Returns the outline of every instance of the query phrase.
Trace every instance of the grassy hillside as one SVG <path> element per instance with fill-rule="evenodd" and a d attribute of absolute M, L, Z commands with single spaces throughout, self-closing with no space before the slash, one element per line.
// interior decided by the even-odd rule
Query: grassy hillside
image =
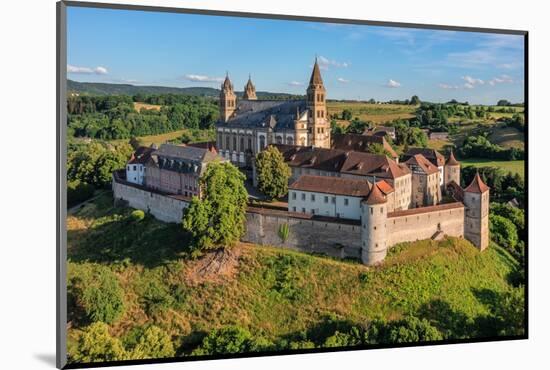
<path fill-rule="evenodd" d="M 517 173 L 523 177 L 525 176 L 525 160 L 505 161 L 498 161 L 487 159 L 482 159 L 470 158 L 468 159 L 460 159 L 462 166 L 488 167 L 498 167 L 507 172 Z"/>
<path fill-rule="evenodd" d="M 306 337 L 317 346 L 322 346 L 327 332 L 351 325 L 364 325 L 374 319 L 397 320 L 408 314 L 426 319 L 443 333 L 445 338 L 465 338 L 495 334 L 488 329 L 478 327 L 480 320 L 490 314 L 498 296 L 509 288 L 508 276 L 516 267 L 516 262 L 502 249 L 494 245 L 483 253 L 478 252 L 469 242 L 452 238 L 439 242 L 425 241 L 403 244 L 393 249 L 384 265 L 371 269 L 355 261 L 344 261 L 275 248 L 241 244 L 234 253 L 235 258 L 222 272 L 213 276 L 201 276 L 202 261 L 186 259 L 186 238 L 180 226 L 161 223 L 148 216 L 143 221 L 134 221 L 130 216 L 131 208 L 113 208 L 111 195 L 107 194 L 85 206 L 68 217 L 69 290 L 73 278 L 106 265 L 117 277 L 124 290 L 125 311 L 122 317 L 109 326 L 111 334 L 126 342 L 140 328 L 150 324 L 160 327 L 170 335 L 178 356 L 189 354 L 211 330 L 236 324 L 272 342 Z M 69 306 L 69 353 L 74 353 L 79 335 L 88 324 L 80 318 L 75 307 Z"/>

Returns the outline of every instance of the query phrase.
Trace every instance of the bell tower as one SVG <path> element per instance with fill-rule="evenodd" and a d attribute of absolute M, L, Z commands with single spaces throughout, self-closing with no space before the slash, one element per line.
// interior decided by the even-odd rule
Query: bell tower
<path fill-rule="evenodd" d="M 330 127 L 327 115 L 326 102 L 326 90 L 323 83 L 318 62 L 316 57 L 307 92 L 307 106 L 309 115 L 308 122 L 308 145 L 324 148 L 330 148 Z"/>
<path fill-rule="evenodd" d="M 226 74 L 226 78 L 221 86 L 220 99 L 220 118 L 222 122 L 227 122 L 236 110 L 236 96 L 234 92 L 233 85 L 230 80 L 228 74 Z"/>

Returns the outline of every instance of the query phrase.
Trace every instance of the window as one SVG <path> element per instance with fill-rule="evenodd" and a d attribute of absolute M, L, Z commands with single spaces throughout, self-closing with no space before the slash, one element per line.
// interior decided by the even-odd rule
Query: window
<path fill-rule="evenodd" d="M 328 196 L 324 196 L 324 203 L 328 203 Z"/>
<path fill-rule="evenodd" d="M 332 197 L 331 201 L 333 205 L 334 204 L 336 203 L 336 197 Z"/>
<path fill-rule="evenodd" d="M 136 165 L 133 165 L 133 171 L 136 171 Z"/>
<path fill-rule="evenodd" d="M 237 139 L 234 135 L 233 140 L 233 148 L 231 148 L 235 151 L 237 151 Z"/>
<path fill-rule="evenodd" d="M 265 136 L 260 136 L 260 150 L 263 150 L 265 147 Z"/>
<path fill-rule="evenodd" d="M 315 200 L 315 195 L 313 194 L 311 194 L 311 201 L 314 202 Z"/>
<path fill-rule="evenodd" d="M 345 198 L 344 201 L 344 205 L 347 206 L 349 205 L 349 201 L 348 198 Z"/>
<path fill-rule="evenodd" d="M 296 198 L 296 193 L 294 192 L 292 192 L 292 199 L 295 200 Z"/>
<path fill-rule="evenodd" d="M 306 198 L 306 194 L 304 193 L 301 194 L 301 198 L 304 202 Z"/>
<path fill-rule="evenodd" d="M 130 171 L 130 166 L 127 166 L 127 170 Z"/>
<path fill-rule="evenodd" d="M 293 212 L 296 212 L 296 207 L 292 207 Z"/>
<path fill-rule="evenodd" d="M 370 211 L 371 215 L 373 215 L 373 208 L 371 208 Z"/>
<path fill-rule="evenodd" d="M 302 213 L 306 213 L 306 212 L 305 208 L 302 208 Z"/>
<path fill-rule="evenodd" d="M 311 214 L 315 214 L 315 209 L 311 209 Z"/>
<path fill-rule="evenodd" d="M 240 146 L 239 151 L 242 151 L 240 152 L 244 151 L 244 137 L 241 137 L 240 140 Z"/>

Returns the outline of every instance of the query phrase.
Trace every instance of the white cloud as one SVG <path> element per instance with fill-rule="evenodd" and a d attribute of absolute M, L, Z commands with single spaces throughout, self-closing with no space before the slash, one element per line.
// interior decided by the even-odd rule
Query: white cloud
<path fill-rule="evenodd" d="M 188 74 L 184 76 L 184 78 L 190 81 L 197 82 L 207 82 L 205 83 L 214 82 L 222 82 L 225 80 L 221 77 L 213 77 L 204 75 Z"/>
<path fill-rule="evenodd" d="M 304 84 L 300 82 L 296 81 L 292 81 L 287 84 L 290 86 L 303 86 Z"/>
<path fill-rule="evenodd" d="M 341 78 L 337 78 L 337 81 L 341 83 L 348 83 L 351 81 L 347 79 L 346 79 L 339 77 Z"/>
<path fill-rule="evenodd" d="M 473 89 L 474 87 L 474 85 L 469 83 L 464 83 L 464 88 L 469 89 Z"/>
<path fill-rule="evenodd" d="M 515 82 L 513 78 L 507 75 L 503 74 L 504 75 L 501 75 L 492 79 L 488 82 L 491 86 L 495 86 L 496 84 L 507 83 L 513 83 Z"/>
<path fill-rule="evenodd" d="M 104 67 L 100 66 L 98 66 L 94 68 L 87 67 L 75 66 L 68 64 L 67 67 L 67 71 L 68 73 L 79 74 L 96 74 L 103 75 L 108 74 L 108 70 Z"/>
<path fill-rule="evenodd" d="M 475 85 L 483 85 L 485 82 L 483 80 L 469 76 L 463 76 L 462 79 L 466 81 L 466 84 L 470 85 L 473 87 Z"/>
<path fill-rule="evenodd" d="M 440 88 L 447 89 L 459 89 L 460 87 L 461 86 L 455 85 L 451 85 L 443 83 L 440 83 L 439 86 Z"/>
<path fill-rule="evenodd" d="M 392 79 L 388 79 L 390 80 L 385 84 L 386 87 L 393 88 L 397 88 L 401 86 L 401 83 L 398 82 Z"/>
<path fill-rule="evenodd" d="M 346 62 L 341 62 L 334 60 L 329 59 L 323 56 L 319 56 L 317 59 L 318 65 L 319 63 L 319 68 L 323 69 L 324 70 L 328 70 L 330 66 L 331 67 L 341 68 L 345 68 L 349 67 L 350 63 Z"/>

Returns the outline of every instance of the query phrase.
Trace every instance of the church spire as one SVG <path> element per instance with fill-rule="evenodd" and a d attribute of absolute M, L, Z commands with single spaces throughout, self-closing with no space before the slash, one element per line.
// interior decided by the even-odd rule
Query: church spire
<path fill-rule="evenodd" d="M 249 78 L 244 88 L 243 99 L 246 100 L 257 100 L 256 91 L 251 79 L 251 75 L 249 73 Z"/>
<path fill-rule="evenodd" d="M 322 76 L 321 78 L 320 68 L 318 63 L 318 59 L 316 56 L 314 65 L 309 84 L 312 85 L 322 85 L 323 83 Z"/>

